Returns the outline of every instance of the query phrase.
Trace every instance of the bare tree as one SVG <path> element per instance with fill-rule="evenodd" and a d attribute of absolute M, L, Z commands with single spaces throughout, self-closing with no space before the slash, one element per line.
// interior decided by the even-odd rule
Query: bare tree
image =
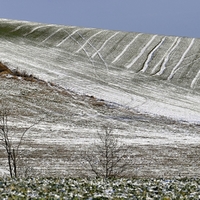
<path fill-rule="evenodd" d="M 104 133 L 98 133 L 98 138 L 100 141 L 99 143 L 95 143 L 92 148 L 83 155 L 83 159 L 88 162 L 91 171 L 98 177 L 109 178 L 120 177 L 124 176 L 128 169 L 130 169 L 132 161 L 127 158 L 129 158 L 128 153 L 128 146 L 119 143 L 119 142 L 114 134 L 112 134 L 112 128 L 104 127 Z"/>
<path fill-rule="evenodd" d="M 19 149 L 22 144 L 22 143 L 24 136 L 27 132 L 29 130 L 35 125 L 39 122 L 36 122 L 30 126 L 26 128 L 25 129 L 22 133 L 17 144 L 13 144 L 15 143 L 13 142 L 11 132 L 9 128 L 8 121 L 8 117 L 9 113 L 7 109 L 4 108 L 1 112 L 0 110 L 0 143 L 4 148 L 6 150 L 6 154 L 8 159 L 8 163 L 9 171 L 11 178 L 15 177 L 15 179 L 18 175 L 18 170 L 17 166 L 19 158 Z"/>

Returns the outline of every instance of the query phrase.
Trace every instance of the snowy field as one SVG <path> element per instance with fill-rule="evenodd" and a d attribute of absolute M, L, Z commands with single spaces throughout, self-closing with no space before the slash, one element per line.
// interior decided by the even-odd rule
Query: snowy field
<path fill-rule="evenodd" d="M 15 132 L 13 138 L 17 140 L 17 136 L 22 128 L 30 125 L 40 119 L 40 123 L 33 127 L 27 134 L 23 144 L 25 150 L 26 165 L 32 167 L 42 174 L 86 175 L 88 170 L 84 168 L 79 154 L 97 140 L 97 133 L 104 126 L 112 127 L 119 141 L 127 145 L 130 150 L 130 159 L 134 159 L 134 164 L 130 170 L 130 175 L 143 177 L 150 176 L 199 176 L 200 136 L 199 131 L 200 119 L 199 94 L 200 88 L 200 68 L 198 64 L 199 56 L 199 39 L 120 32 L 87 28 L 50 25 L 0 19 L 0 61 L 13 69 L 23 70 L 43 80 L 52 82 L 62 87 L 62 91 L 55 87 L 43 85 L 44 84 L 6 78 L 0 78 L 0 89 L 1 103 L 6 105 L 12 113 L 9 119 L 11 130 Z M 2 175 L 5 171 L 6 157 L 1 150 L 1 165 Z"/>

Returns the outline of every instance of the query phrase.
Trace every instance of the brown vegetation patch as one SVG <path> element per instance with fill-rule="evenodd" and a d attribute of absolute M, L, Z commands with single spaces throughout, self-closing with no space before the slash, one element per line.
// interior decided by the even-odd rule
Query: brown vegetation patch
<path fill-rule="evenodd" d="M 13 75 L 12 74 L 12 71 L 6 66 L 2 63 L 0 61 L 0 75 L 9 74 Z"/>
<path fill-rule="evenodd" d="M 88 97 L 90 98 L 90 101 L 93 106 L 104 106 L 105 104 L 104 100 L 99 100 L 93 96 Z"/>
<path fill-rule="evenodd" d="M 92 104 L 94 106 L 104 106 L 105 104 L 105 102 L 99 101 L 93 101 Z"/>
<path fill-rule="evenodd" d="M 11 78 L 17 79 L 19 77 L 23 78 L 25 80 L 32 81 L 39 80 L 31 74 L 29 74 L 25 71 L 21 72 L 16 69 L 12 70 L 9 69 L 6 65 L 1 62 L 0 63 L 0 76 L 10 75 L 13 77 Z"/>
<path fill-rule="evenodd" d="M 42 85 L 49 86 L 53 87 L 56 91 L 65 95 L 72 97 L 72 96 L 73 95 L 69 94 L 74 92 L 69 92 L 65 89 L 51 82 L 47 82 L 34 76 L 35 75 L 30 74 L 25 71 L 20 71 L 17 69 L 12 70 L 7 67 L 6 65 L 1 62 L 0 63 L 0 77 L 7 78 L 9 77 L 9 79 L 21 80 L 37 83 Z M 11 76 L 8 76 L 9 75 Z"/>
<path fill-rule="evenodd" d="M 6 77 L 7 75 L 11 75 L 11 77 L 9 78 L 16 79 L 21 79 L 26 81 L 35 82 L 46 84 L 49 84 L 44 81 L 36 77 L 31 74 L 29 74 L 25 71 L 20 71 L 17 69 L 12 70 L 7 67 L 6 65 L 1 62 L 0 63 L 0 76 L 2 77 Z"/>
<path fill-rule="evenodd" d="M 8 78 L 11 79 L 28 81 L 33 83 L 37 83 L 39 84 L 53 87 L 56 91 L 65 95 L 69 96 L 73 98 L 74 94 L 74 92 L 72 91 L 67 90 L 58 85 L 51 82 L 47 82 L 34 76 L 35 75 L 30 74 L 25 71 L 20 71 L 17 69 L 12 69 L 14 70 L 9 69 L 6 65 L 1 62 L 0 63 L 0 77 Z M 82 98 L 84 99 L 86 98 L 91 105 L 95 107 L 103 107 L 107 105 L 105 101 L 101 99 L 97 99 L 96 97 L 92 96 L 86 96 Z M 11 76 L 8 76 L 9 75 Z"/>

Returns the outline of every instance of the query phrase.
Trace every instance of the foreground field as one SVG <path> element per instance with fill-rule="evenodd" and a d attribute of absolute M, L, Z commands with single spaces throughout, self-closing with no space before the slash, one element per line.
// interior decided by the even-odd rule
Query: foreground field
<path fill-rule="evenodd" d="M 141 200 L 145 199 L 152 200 L 158 199 L 167 200 L 173 200 L 177 199 L 188 200 L 196 200 L 200 198 L 200 180 L 198 179 L 153 179 L 116 179 L 112 180 L 94 179 L 88 179 L 54 178 L 28 178 L 26 179 L 15 180 L 5 179 L 0 179 L 0 198 L 3 199 L 71 199 L 91 199 L 89 200 L 98 199 L 113 199 L 117 200 L 130 199 Z"/>
<path fill-rule="evenodd" d="M 10 113 L 8 120 L 10 132 L 14 143 L 18 141 L 23 130 L 35 122 L 40 121 L 36 126 L 32 127 L 25 136 L 21 147 L 22 169 L 20 169 L 22 176 L 28 168 L 28 175 L 52 176 L 94 176 L 82 158 L 81 153 L 87 150 L 94 142 L 98 142 L 97 132 L 102 132 L 102 127 L 107 126 L 113 128 L 113 133 L 116 137 L 128 150 L 127 156 L 131 160 L 133 164 L 130 168 L 127 176 L 150 177 L 170 177 L 187 176 L 192 177 L 199 176 L 200 138 L 199 129 L 199 125 L 176 121 L 159 116 L 150 116 L 139 113 L 135 110 L 109 102 L 103 101 L 90 96 L 78 95 L 72 92 L 40 83 L 6 78 L 0 78 L 0 91 L 2 107 L 6 107 Z M 8 174 L 7 157 L 2 145 L 0 153 L 1 158 L 0 163 L 1 174 Z"/>

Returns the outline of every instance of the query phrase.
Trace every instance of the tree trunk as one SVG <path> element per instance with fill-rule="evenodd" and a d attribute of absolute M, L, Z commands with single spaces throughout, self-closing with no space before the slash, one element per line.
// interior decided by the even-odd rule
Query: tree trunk
<path fill-rule="evenodd" d="M 17 171 L 16 158 L 15 149 L 13 149 L 13 161 L 14 173 L 16 179 L 17 177 Z"/>
<path fill-rule="evenodd" d="M 11 178 L 13 177 L 12 171 L 11 158 L 11 152 L 8 152 L 8 161 L 10 174 Z"/>

